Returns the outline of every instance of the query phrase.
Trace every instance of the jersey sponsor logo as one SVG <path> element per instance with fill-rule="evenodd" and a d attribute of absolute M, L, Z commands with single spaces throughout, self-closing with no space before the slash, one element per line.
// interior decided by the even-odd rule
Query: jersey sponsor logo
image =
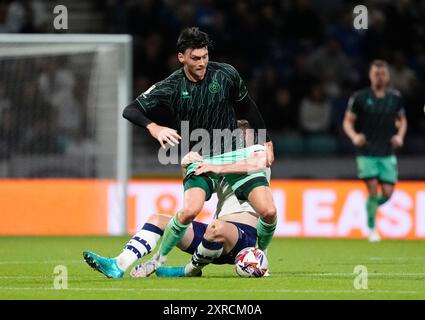
<path fill-rule="evenodd" d="M 209 88 L 210 93 L 214 94 L 219 92 L 220 88 L 220 87 L 219 83 L 215 80 L 212 80 L 214 81 L 210 83 L 208 88 Z"/>
<path fill-rule="evenodd" d="M 142 97 L 146 98 L 146 94 L 147 95 L 157 86 L 153 85 L 152 86 L 143 93 L 142 92 Z"/>

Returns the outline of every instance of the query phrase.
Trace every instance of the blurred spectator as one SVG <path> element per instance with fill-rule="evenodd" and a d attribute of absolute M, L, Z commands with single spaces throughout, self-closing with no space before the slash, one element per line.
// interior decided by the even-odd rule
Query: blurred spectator
<path fill-rule="evenodd" d="M 21 143 L 21 152 L 29 154 L 34 154 L 38 153 L 44 155 L 58 153 L 60 150 L 57 133 L 54 126 L 51 116 L 35 118 L 31 127 L 29 127 Z"/>
<path fill-rule="evenodd" d="M 325 79 L 331 79 L 339 83 L 346 80 L 349 80 L 352 75 L 349 59 L 346 56 L 341 49 L 339 44 L 334 38 L 328 38 L 325 45 L 314 51 L 312 53 L 307 60 L 307 67 L 310 73 L 314 75 L 315 77 Z"/>
<path fill-rule="evenodd" d="M 51 28 L 52 19 L 51 12 L 49 12 L 48 7 L 46 1 L 40 0 L 30 0 L 28 6 L 28 11 L 30 12 L 32 21 L 32 26 L 27 26 L 36 32 L 48 32 Z"/>
<path fill-rule="evenodd" d="M 19 119 L 19 124 L 15 132 L 14 142 L 20 152 L 25 153 L 46 153 L 58 151 L 56 140 L 58 135 L 56 127 L 55 115 L 51 106 L 47 100 L 40 94 L 36 81 L 28 80 L 22 84 L 22 90 L 19 95 L 15 100 L 13 106 L 16 119 Z"/>
<path fill-rule="evenodd" d="M 377 9 L 369 10 L 369 26 L 366 35 L 366 49 L 369 62 L 370 61 L 377 57 L 387 59 L 389 58 L 390 50 L 391 52 L 390 45 L 393 40 L 393 35 L 387 25 L 387 20 L 382 10 Z"/>
<path fill-rule="evenodd" d="M 60 132 L 66 136 L 70 136 L 77 131 L 81 130 L 82 117 L 81 112 L 81 107 L 76 98 L 74 90 L 76 85 L 75 81 L 75 77 L 71 70 L 67 68 L 66 61 L 62 58 L 58 58 L 54 59 L 50 59 L 44 63 L 43 70 L 38 79 L 38 87 L 43 97 L 53 108 L 56 114 L 56 118 L 58 129 Z"/>
<path fill-rule="evenodd" d="M 307 69 L 306 60 L 307 60 L 305 56 L 301 54 L 295 57 L 293 74 L 291 76 L 289 82 L 289 89 L 292 94 L 292 96 L 296 103 L 299 103 L 305 95 L 309 93 L 311 86 L 319 80 L 313 76 Z"/>
<path fill-rule="evenodd" d="M 11 106 L 11 100 L 7 97 L 5 93 L 5 89 L 3 84 L 0 80 L 0 112 L 2 112 L 2 111 L 10 108 Z"/>
<path fill-rule="evenodd" d="M 16 125 L 14 117 L 12 112 L 10 108 L 4 108 L 0 110 L 0 159 L 9 158 L 12 153 L 16 151 Z"/>
<path fill-rule="evenodd" d="M 405 56 L 400 52 L 396 52 L 394 55 L 394 62 L 390 65 L 389 70 L 390 70 L 391 82 L 392 86 L 399 90 L 403 96 L 410 97 L 416 87 L 416 77 L 414 71 L 407 66 Z"/>
<path fill-rule="evenodd" d="M 321 39 L 323 31 L 323 25 L 319 13 L 313 8 L 310 0 L 296 0 L 290 10 L 288 10 L 284 19 L 284 33 L 291 41 L 299 41 L 303 45 L 311 46 L 318 43 Z"/>
<path fill-rule="evenodd" d="M 150 0 L 138 1 L 106 0 L 92 0 L 93 6 L 87 6 L 85 0 L 74 0 L 82 3 L 94 13 L 103 15 L 105 32 L 133 34 L 133 53 L 134 97 L 181 66 L 176 59 L 175 45 L 178 34 L 185 26 L 196 25 L 211 35 L 214 47 L 210 54 L 210 60 L 227 62 L 235 66 L 248 86 L 250 93 L 257 103 L 269 129 L 280 132 L 319 130 L 339 132 L 340 121 L 346 107 L 347 93 L 368 85 L 367 69 L 369 62 L 376 58 L 386 59 L 391 62 L 392 82 L 404 95 L 409 123 L 408 135 L 416 135 L 421 139 L 425 134 L 425 127 L 423 114 L 425 69 L 425 4 L 420 1 L 407 0 L 393 1 L 365 1 L 369 14 L 369 25 L 367 30 L 354 30 L 353 25 L 353 7 L 357 4 L 353 1 L 331 0 L 237 0 L 233 1 L 193 0 Z M 77 95 L 79 78 L 64 62 L 57 62 L 45 65 L 38 80 L 38 87 L 55 111 L 51 121 L 58 121 L 59 130 L 71 137 L 85 125 L 82 111 L 84 98 Z M 0 32 L 42 32 L 51 28 L 50 15 L 51 4 L 43 0 L 0 0 Z M 11 103 L 14 108 L 12 115 L 18 116 L 24 114 L 22 107 L 30 104 L 8 88 L 9 101 L 0 95 L 0 108 L 5 108 Z M 331 116 L 316 110 L 328 110 L 329 100 L 332 107 Z M 31 91 L 31 85 L 25 84 L 26 90 Z"/>
<path fill-rule="evenodd" d="M 93 141 L 93 140 L 85 138 L 82 132 L 83 131 L 76 131 L 72 137 L 72 139 L 68 145 L 67 144 L 65 152 L 67 155 L 80 157 L 83 156 L 90 157 L 94 157 L 96 154 L 96 145 Z"/>
<path fill-rule="evenodd" d="M 299 118 L 299 122 L 302 130 L 306 133 L 325 133 L 329 132 L 331 125 L 331 105 L 330 101 L 326 96 L 322 86 L 318 84 L 312 87 L 309 95 L 301 101 Z"/>
<path fill-rule="evenodd" d="M 272 122 L 271 130 L 288 132 L 289 131 L 293 131 L 297 129 L 297 122 L 298 110 L 288 89 L 284 87 L 279 87 L 276 92 L 274 107 L 273 111 L 276 121 Z"/>
<path fill-rule="evenodd" d="M 148 34 L 140 46 L 137 47 L 137 53 L 139 58 L 135 62 L 139 71 L 138 74 L 140 73 L 147 76 L 155 82 L 161 79 L 160 75 L 167 73 L 167 66 L 166 55 L 164 49 L 163 39 L 159 33 L 155 32 Z M 176 55 L 175 58 L 177 60 Z"/>
<path fill-rule="evenodd" d="M 0 0 L 0 33 L 14 33 L 21 32 L 27 21 L 27 16 L 25 8 L 20 1 Z"/>

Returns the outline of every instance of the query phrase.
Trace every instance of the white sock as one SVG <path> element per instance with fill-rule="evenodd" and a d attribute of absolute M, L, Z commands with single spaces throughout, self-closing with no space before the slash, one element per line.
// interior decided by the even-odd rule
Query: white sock
<path fill-rule="evenodd" d="M 198 246 L 196 250 L 192 256 L 192 261 L 185 266 L 185 273 L 190 274 L 197 271 L 202 269 L 203 267 L 207 265 L 220 256 L 223 250 L 223 244 L 221 243 L 206 240 L 204 237 L 202 241 Z"/>
<path fill-rule="evenodd" d="M 139 259 L 144 256 L 150 253 L 156 246 L 159 240 L 163 233 L 161 229 L 154 225 L 149 223 L 145 223 L 141 230 L 135 234 L 131 240 L 127 243 L 120 255 L 116 257 L 117 263 L 120 269 L 124 271 L 126 270 Z"/>

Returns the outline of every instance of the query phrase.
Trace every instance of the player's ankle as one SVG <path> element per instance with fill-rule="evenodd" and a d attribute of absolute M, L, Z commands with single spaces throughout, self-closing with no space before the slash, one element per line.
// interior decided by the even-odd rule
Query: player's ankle
<path fill-rule="evenodd" d="M 191 276 L 199 274 L 201 272 L 202 268 L 199 267 L 194 265 L 191 263 L 190 263 L 185 266 L 185 275 L 187 276 Z"/>
<path fill-rule="evenodd" d="M 167 256 L 159 254 L 157 258 L 158 263 L 161 265 L 165 263 L 167 259 Z"/>

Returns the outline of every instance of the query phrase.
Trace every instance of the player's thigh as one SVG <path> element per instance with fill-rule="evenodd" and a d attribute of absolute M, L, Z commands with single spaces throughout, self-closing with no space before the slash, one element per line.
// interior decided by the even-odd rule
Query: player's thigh
<path fill-rule="evenodd" d="M 183 183 L 185 193 L 198 193 L 198 197 L 203 197 L 204 201 L 208 201 L 213 193 L 215 192 L 217 181 L 213 178 L 206 175 L 201 175 L 197 176 L 192 173 L 185 176 Z M 201 190 L 205 193 L 203 195 Z M 191 189 L 196 189 L 195 191 Z"/>
<path fill-rule="evenodd" d="M 191 222 L 199 213 L 202 209 L 204 205 L 205 201 L 205 192 L 202 188 L 194 187 L 189 189 L 185 190 L 184 195 L 184 204 L 183 209 L 179 212 L 178 216 L 178 220 L 183 224 L 187 224 Z"/>
<path fill-rule="evenodd" d="M 262 217 L 273 218 L 276 214 L 276 209 L 274 203 L 272 192 L 270 188 L 265 186 L 258 186 L 251 191 L 248 196 L 249 202 L 252 206 Z"/>
<path fill-rule="evenodd" d="M 247 201 L 250 193 L 256 188 L 262 186 L 269 187 L 269 182 L 267 181 L 266 172 L 254 172 L 256 173 L 244 174 L 227 174 L 223 175 L 226 180 L 226 182 L 230 185 L 236 196 L 240 201 Z"/>
<path fill-rule="evenodd" d="M 376 157 L 364 156 L 359 156 L 356 158 L 358 177 L 359 178 L 363 180 L 367 180 L 379 177 L 379 173 L 378 160 Z"/>
<path fill-rule="evenodd" d="M 184 208 L 190 208 L 194 210 L 201 210 L 204 204 L 205 200 L 205 191 L 201 188 L 195 187 L 190 189 L 189 189 L 184 192 Z"/>
<path fill-rule="evenodd" d="M 168 215 L 160 214 L 153 214 L 148 218 L 147 222 L 156 226 L 162 230 L 166 230 L 165 229 L 169 221 L 171 220 L 172 216 Z"/>
<path fill-rule="evenodd" d="M 223 253 L 225 254 L 231 250 L 235 246 L 239 239 L 239 232 L 237 227 L 233 224 L 225 221 L 219 220 L 213 220 L 208 226 L 204 236 L 206 240 L 210 241 L 223 243 Z"/>
<path fill-rule="evenodd" d="M 395 156 L 387 156 L 389 157 L 384 157 L 380 158 L 378 163 L 379 167 L 379 181 L 383 184 L 387 184 L 392 185 L 396 183 L 398 178 L 397 160 Z"/>
<path fill-rule="evenodd" d="M 206 232 L 207 226 L 207 224 L 195 221 L 192 221 L 183 239 L 177 246 L 182 250 L 190 254 L 193 254 L 196 250 L 196 249 L 202 241 Z"/>

